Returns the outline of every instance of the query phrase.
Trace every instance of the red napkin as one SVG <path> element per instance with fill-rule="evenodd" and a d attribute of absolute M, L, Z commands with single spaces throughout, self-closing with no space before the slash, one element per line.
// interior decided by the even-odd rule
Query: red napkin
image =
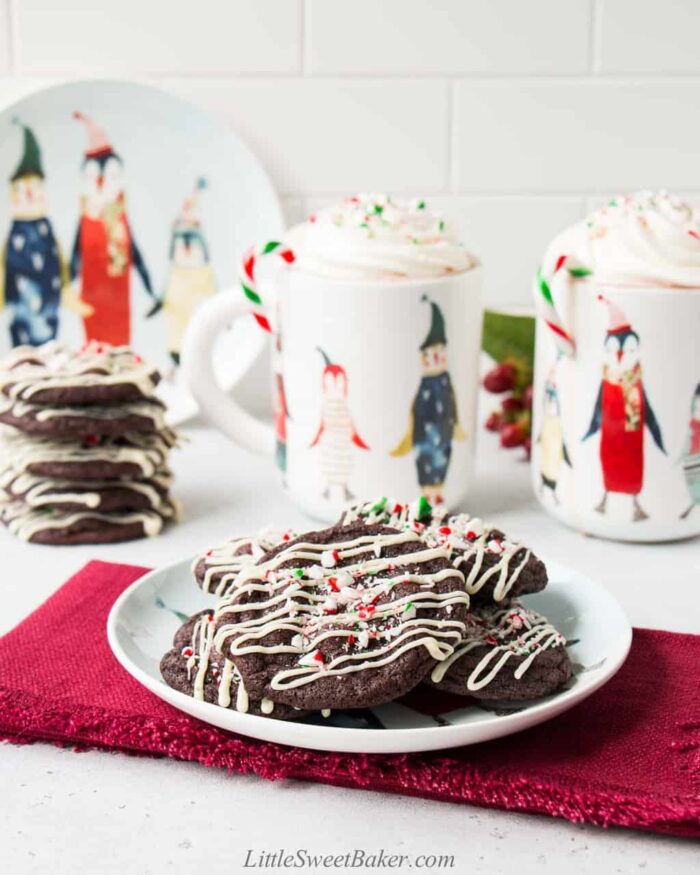
<path fill-rule="evenodd" d="M 613 824 L 675 835 L 700 837 L 700 637 L 643 629 L 635 630 L 631 653 L 622 669 L 604 688 L 567 713 L 536 728 L 494 742 L 443 751 L 404 755 L 364 755 L 315 752 L 239 737 L 186 716 L 148 692 L 119 667 L 108 646 L 105 628 L 107 615 L 116 597 L 147 569 L 92 561 L 26 620 L 0 640 L 0 738 L 19 743 L 41 740 L 78 747 L 102 748 L 171 757 L 272 779 L 292 778 L 542 814 L 606 826 Z"/>

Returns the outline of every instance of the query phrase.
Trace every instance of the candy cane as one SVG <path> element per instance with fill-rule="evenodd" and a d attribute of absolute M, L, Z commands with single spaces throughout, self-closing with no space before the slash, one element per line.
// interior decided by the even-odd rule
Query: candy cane
<path fill-rule="evenodd" d="M 567 276 L 575 279 L 589 276 L 593 272 L 584 266 L 574 262 L 570 256 L 562 255 L 556 261 L 551 280 L 548 282 L 541 269 L 537 274 L 538 310 L 540 315 L 551 332 L 558 350 L 564 355 L 571 356 L 575 354 L 576 345 L 573 337 L 566 329 L 554 302 L 550 286 L 551 282 L 561 271 L 565 267 Z"/>
<path fill-rule="evenodd" d="M 261 246 L 253 247 L 246 251 L 241 264 L 240 275 L 241 286 L 245 295 L 258 310 L 253 309 L 253 315 L 259 326 L 268 333 L 272 331 L 271 325 L 263 310 L 264 306 L 260 295 L 255 277 L 256 269 L 259 259 L 273 253 L 282 259 L 287 265 L 294 262 L 295 256 L 292 250 L 279 241 L 269 241 Z"/>

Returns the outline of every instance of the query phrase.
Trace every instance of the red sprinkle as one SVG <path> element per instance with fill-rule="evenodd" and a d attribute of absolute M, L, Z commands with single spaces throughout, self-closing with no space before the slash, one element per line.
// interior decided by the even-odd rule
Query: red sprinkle
<path fill-rule="evenodd" d="M 403 505 L 397 503 L 394 506 L 392 513 L 397 514 L 401 513 L 403 509 Z"/>
<path fill-rule="evenodd" d="M 97 445 L 99 442 L 99 436 L 93 434 L 85 435 L 84 442 L 88 445 Z"/>
<path fill-rule="evenodd" d="M 290 539 L 290 535 L 289 533 L 285 533 L 282 538 L 283 541 L 289 541 Z"/>
<path fill-rule="evenodd" d="M 449 526 L 444 526 L 439 528 L 438 532 L 444 535 L 448 535 L 451 534 L 452 530 Z"/>
<path fill-rule="evenodd" d="M 348 645 L 351 646 L 355 644 L 356 640 L 355 636 L 351 634 L 351 635 L 348 636 L 347 641 Z"/>
<path fill-rule="evenodd" d="M 486 636 L 486 640 L 489 644 L 494 645 L 498 643 L 494 636 L 490 634 Z"/>
<path fill-rule="evenodd" d="M 324 658 L 319 649 L 314 654 L 313 658 L 318 662 L 322 663 L 324 662 Z"/>
<path fill-rule="evenodd" d="M 471 530 L 466 533 L 466 538 L 471 541 L 476 540 L 477 536 L 476 532 L 472 530 Z"/>
<path fill-rule="evenodd" d="M 336 592 L 340 591 L 337 583 L 337 578 L 333 577 L 329 577 L 327 581 L 328 584 L 332 591 Z"/>
<path fill-rule="evenodd" d="M 192 648 L 188 647 L 187 647 L 183 649 L 182 654 L 182 655 L 187 657 L 192 656 L 193 652 Z"/>

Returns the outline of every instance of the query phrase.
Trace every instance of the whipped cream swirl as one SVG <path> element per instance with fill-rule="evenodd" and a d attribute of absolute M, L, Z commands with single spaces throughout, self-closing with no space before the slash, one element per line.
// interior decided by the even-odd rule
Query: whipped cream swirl
<path fill-rule="evenodd" d="M 468 270 L 478 264 L 478 260 L 463 247 L 453 225 L 438 214 L 427 209 L 424 201 L 417 200 L 410 203 L 395 202 L 385 195 L 362 194 L 325 209 L 289 231 L 285 239 L 296 255 L 296 268 L 314 274 L 341 279 L 385 280 L 443 276 Z"/>
<path fill-rule="evenodd" d="M 595 281 L 619 285 L 655 285 L 700 288 L 700 210 L 667 192 L 643 192 L 615 197 L 582 222 L 566 230 L 554 239 L 547 251 L 544 267 L 550 273 L 560 257 L 564 254 L 592 272 Z"/>

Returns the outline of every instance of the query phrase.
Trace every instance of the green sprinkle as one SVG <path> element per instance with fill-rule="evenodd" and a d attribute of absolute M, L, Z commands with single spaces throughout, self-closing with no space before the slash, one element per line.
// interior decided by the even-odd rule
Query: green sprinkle
<path fill-rule="evenodd" d="M 362 228 L 369 229 L 369 225 L 365 222 L 361 223 L 360 222 L 359 227 Z"/>
<path fill-rule="evenodd" d="M 415 519 L 420 520 L 430 516 L 432 512 L 432 507 L 429 501 L 423 495 L 414 503 L 414 515 Z"/>
<path fill-rule="evenodd" d="M 417 205 L 417 209 L 420 210 L 426 209 L 425 208 L 426 205 L 425 202 L 426 201 L 420 200 Z"/>
<path fill-rule="evenodd" d="M 374 210 L 375 214 L 380 215 L 383 213 L 384 208 L 383 206 L 379 204 L 375 204 L 374 206 Z"/>
<path fill-rule="evenodd" d="M 444 220 L 440 220 L 438 224 L 438 228 L 440 232 L 444 231 L 445 227 L 445 224 Z"/>
<path fill-rule="evenodd" d="M 303 569 L 299 568 L 297 568 L 294 572 L 294 577 L 299 578 L 303 577 L 304 571 L 303 573 Z"/>
<path fill-rule="evenodd" d="M 382 497 L 374 503 L 370 509 L 370 512 L 377 513 L 383 510 L 386 504 L 388 499 L 386 497 Z"/>
<path fill-rule="evenodd" d="M 572 268 L 569 268 L 568 271 L 570 275 L 576 278 L 580 278 L 589 276 L 594 272 L 590 269 L 585 267 L 576 267 Z"/>
<path fill-rule="evenodd" d="M 410 610 L 414 608 L 414 603 L 412 602 L 408 602 L 405 607 L 404 609 L 404 613 L 406 613 L 410 611 Z"/>
<path fill-rule="evenodd" d="M 281 243 L 278 241 L 271 241 L 266 243 L 262 251 L 263 254 L 267 254 L 273 251 L 281 246 Z"/>

